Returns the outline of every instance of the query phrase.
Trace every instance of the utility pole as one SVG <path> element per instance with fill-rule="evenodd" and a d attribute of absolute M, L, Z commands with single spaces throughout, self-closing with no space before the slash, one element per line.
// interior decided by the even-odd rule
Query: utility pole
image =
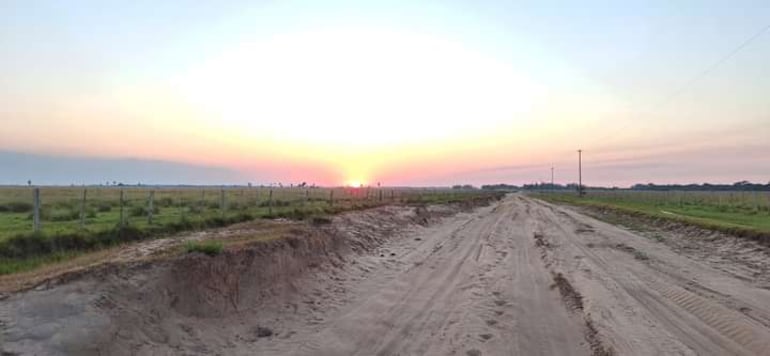
<path fill-rule="evenodd" d="M 583 196 L 582 177 L 582 149 L 578 149 L 579 157 L 579 178 L 578 193 L 581 198 Z"/>

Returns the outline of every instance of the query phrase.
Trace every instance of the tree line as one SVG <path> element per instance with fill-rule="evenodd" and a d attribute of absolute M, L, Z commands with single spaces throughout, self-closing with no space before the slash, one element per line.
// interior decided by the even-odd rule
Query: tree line
<path fill-rule="evenodd" d="M 753 183 L 746 181 L 741 181 L 731 184 L 718 184 L 704 183 L 698 184 L 694 183 L 690 184 L 656 184 L 652 183 L 642 184 L 636 184 L 628 188 L 591 186 L 584 186 L 584 189 L 593 190 L 622 190 L 645 191 L 770 191 L 770 181 L 767 184 Z M 563 184 L 539 183 L 525 184 L 520 186 L 502 183 L 498 184 L 481 185 L 481 189 L 488 190 L 500 190 L 504 191 L 527 190 L 545 190 L 568 191 L 576 191 L 578 187 L 578 183 Z"/>

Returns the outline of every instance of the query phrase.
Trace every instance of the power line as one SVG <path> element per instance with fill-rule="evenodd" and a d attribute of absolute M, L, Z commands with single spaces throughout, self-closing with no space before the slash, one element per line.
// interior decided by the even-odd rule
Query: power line
<path fill-rule="evenodd" d="M 693 77 L 663 100 L 661 101 L 661 105 L 664 105 L 683 93 L 685 91 L 691 86 L 713 71 L 735 55 L 770 29 L 770 24 L 761 29 L 732 50 L 705 69 Z"/>
<path fill-rule="evenodd" d="M 742 42 L 732 50 L 723 56 L 687 81 L 681 86 L 662 99 L 657 106 L 658 108 L 667 104 L 690 88 L 696 83 L 711 73 L 720 66 L 738 53 L 761 36 L 770 29 L 770 24 L 768 24 Z M 616 130 L 604 135 L 599 139 L 595 139 L 594 141 L 604 142 L 609 137 L 613 136 L 626 127 Z M 633 111 L 630 116 L 639 116 L 640 112 L 636 109 L 634 113 Z"/>

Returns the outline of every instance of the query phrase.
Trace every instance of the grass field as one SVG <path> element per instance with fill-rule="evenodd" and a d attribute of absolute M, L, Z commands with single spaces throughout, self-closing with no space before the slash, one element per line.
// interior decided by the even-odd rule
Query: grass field
<path fill-rule="evenodd" d="M 770 240 L 770 194 L 766 192 L 649 192 L 627 191 L 591 191 L 581 199 L 575 193 L 536 193 L 536 197 L 552 202 L 612 209 L 628 213 L 683 222 L 710 229 L 763 240 Z"/>
<path fill-rule="evenodd" d="M 172 188 L 134 187 L 40 187 L 40 231 L 33 231 L 33 187 L 0 187 L 0 275 L 33 268 L 44 263 L 66 259 L 82 251 L 89 251 L 125 242 L 150 238 L 183 231 L 223 226 L 257 218 L 285 218 L 299 220 L 351 210 L 362 209 L 390 203 L 441 203 L 469 199 L 490 193 L 474 190 L 401 188 L 326 188 L 210 187 L 176 187 Z"/>

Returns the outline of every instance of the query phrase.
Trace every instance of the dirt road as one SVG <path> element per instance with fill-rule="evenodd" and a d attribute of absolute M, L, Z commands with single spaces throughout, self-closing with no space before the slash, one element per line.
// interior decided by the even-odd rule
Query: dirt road
<path fill-rule="evenodd" d="M 0 319 L 7 324 L 2 334 L 22 351 L 134 354 L 384 355 L 770 355 L 770 292 L 764 267 L 750 261 L 767 260 L 767 249 L 741 241 L 741 248 L 755 257 L 744 262 L 700 258 L 708 246 L 672 249 L 669 245 L 560 207 L 519 195 L 511 195 L 488 206 L 442 218 L 434 224 L 406 224 L 416 220 L 413 211 L 402 208 L 349 214 L 334 219 L 334 236 L 343 235 L 356 244 L 346 256 L 321 244 L 331 262 L 313 262 L 313 268 L 247 292 L 252 269 L 234 277 L 227 266 L 247 264 L 242 258 L 208 268 L 234 284 L 225 309 L 232 310 L 203 316 L 170 286 L 199 262 L 187 263 L 183 274 L 161 277 L 167 273 L 148 268 L 116 278 L 104 277 L 8 298 L 0 308 Z M 42 320 L 40 309 L 49 311 L 45 318 L 62 317 L 55 303 L 66 303 L 68 324 L 81 326 L 76 332 L 51 332 L 52 325 L 63 321 Z M 277 273 L 291 266 L 293 252 L 271 262 Z M 181 284 L 182 294 L 196 294 L 189 284 Z"/>
<path fill-rule="evenodd" d="M 470 214 L 462 214 L 424 231 L 415 239 L 402 239 L 387 248 L 395 255 L 355 286 L 352 301 L 323 317 L 317 325 L 283 325 L 296 333 L 287 339 L 277 338 L 255 346 L 268 353 L 315 355 L 449 355 L 571 355 L 592 354 L 651 355 L 674 354 L 753 355 L 770 354 L 770 290 L 751 284 L 751 276 L 730 275 L 709 265 L 673 252 L 663 244 L 562 208 L 520 196 L 512 196 L 497 204 Z"/>

